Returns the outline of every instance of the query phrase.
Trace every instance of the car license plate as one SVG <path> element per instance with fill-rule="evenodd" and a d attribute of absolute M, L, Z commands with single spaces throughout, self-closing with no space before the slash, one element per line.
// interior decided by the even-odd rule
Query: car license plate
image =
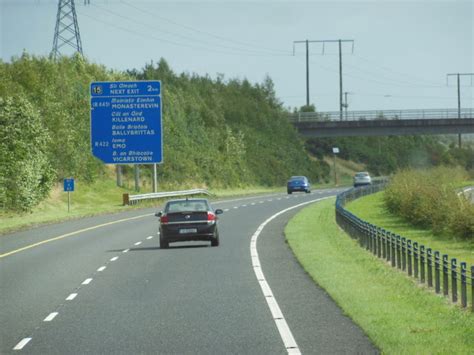
<path fill-rule="evenodd" d="M 197 232 L 197 229 L 195 228 L 188 228 L 186 229 L 180 229 L 179 232 L 180 234 L 184 234 L 195 233 Z"/>

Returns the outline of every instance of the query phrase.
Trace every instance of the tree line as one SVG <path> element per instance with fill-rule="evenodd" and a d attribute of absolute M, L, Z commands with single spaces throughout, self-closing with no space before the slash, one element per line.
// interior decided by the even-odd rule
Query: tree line
<path fill-rule="evenodd" d="M 330 180 L 329 167 L 323 160 L 324 155 L 332 154 L 332 147 L 339 146 L 341 158 L 364 163 L 372 174 L 388 175 L 403 167 L 439 165 L 460 165 L 469 170 L 474 170 L 474 152 L 472 147 L 460 149 L 442 142 L 437 137 L 365 137 L 302 139 L 287 119 L 289 112 L 277 98 L 271 78 L 267 76 L 259 83 L 251 83 L 247 80 L 185 73 L 176 74 L 164 59 L 146 64 L 143 68 L 124 71 L 111 70 L 102 65 L 92 63 L 78 55 L 53 59 L 23 54 L 7 63 L 0 61 L 0 179 L 0 209 L 29 211 L 48 195 L 53 185 L 66 177 L 74 177 L 88 183 L 104 177 L 107 170 L 102 162 L 92 156 L 90 146 L 90 109 L 89 84 L 94 81 L 162 80 L 164 162 L 159 169 L 159 179 L 165 186 L 178 188 L 199 186 L 216 187 L 282 186 L 290 175 L 306 175 L 314 182 L 326 182 Z M 149 175 L 149 167 L 143 166 L 144 174 Z M 301 109 L 314 111 L 314 107 Z"/>
<path fill-rule="evenodd" d="M 175 187 L 203 185 L 211 187 L 264 186 L 282 185 L 291 174 L 307 175 L 314 181 L 323 180 L 329 173 L 329 167 L 324 162 L 311 160 L 305 152 L 304 143 L 288 121 L 285 110 L 277 98 L 270 77 L 265 77 L 262 83 L 253 84 L 246 80 L 217 78 L 192 74 L 175 74 L 164 59 L 146 64 L 141 70 L 115 71 L 89 61 L 78 55 L 54 60 L 44 57 L 31 56 L 26 53 L 8 63 L 0 62 L 0 203 L 4 210 L 29 210 L 46 197 L 55 183 L 71 176 L 90 183 L 105 175 L 105 165 L 91 155 L 90 142 L 90 125 L 89 86 L 92 81 L 162 80 L 164 161 L 159 170 L 159 180 Z"/>

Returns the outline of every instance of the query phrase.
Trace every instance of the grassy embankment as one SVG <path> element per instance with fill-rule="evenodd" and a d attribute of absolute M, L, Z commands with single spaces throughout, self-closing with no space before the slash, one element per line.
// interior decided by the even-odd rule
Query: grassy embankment
<path fill-rule="evenodd" d="M 135 194 L 133 177 L 123 176 L 123 188 L 116 186 L 114 171 L 111 167 L 107 173 L 107 177 L 90 184 L 84 184 L 79 180 L 75 180 L 75 191 L 71 193 L 71 208 L 69 214 L 67 208 L 67 193 L 63 191 L 63 186 L 58 184 L 53 189 L 49 197 L 34 208 L 31 213 L 0 212 L 0 235 L 13 231 L 47 223 L 51 223 L 100 214 L 121 212 L 130 209 L 160 206 L 164 200 L 144 202 L 134 206 L 122 206 L 122 197 L 123 193 Z M 210 189 L 211 199 L 257 194 L 280 192 L 286 191 L 284 186 L 277 187 L 245 186 L 236 188 L 216 189 Z M 206 188 L 201 186 L 195 186 L 191 183 L 186 186 L 173 186 L 159 181 L 158 191 L 169 191 L 196 188 Z M 360 170 L 360 165 L 339 159 L 338 162 L 347 176 L 352 176 L 354 172 Z M 147 193 L 152 192 L 152 186 L 150 178 L 142 177 L 140 184 L 140 193 Z M 328 184 L 312 184 L 313 189 L 320 188 L 328 188 L 334 186 L 333 180 Z M 352 184 L 350 178 L 346 178 L 339 186 Z"/>
<path fill-rule="evenodd" d="M 340 230 L 335 222 L 334 199 L 330 199 L 306 208 L 291 220 L 285 231 L 289 244 L 304 268 L 318 284 L 328 292 L 350 318 L 362 327 L 377 347 L 387 354 L 410 353 L 431 353 L 470 354 L 474 348 L 474 316 L 469 312 L 452 305 L 444 297 L 436 295 L 419 286 L 404 274 L 395 270 L 359 246 L 357 242 Z M 376 210 L 372 207 L 367 210 Z"/>
<path fill-rule="evenodd" d="M 352 185 L 353 181 L 353 177 L 356 172 L 367 171 L 367 169 L 364 164 L 358 163 L 352 161 L 341 159 L 336 157 L 336 168 L 338 183 L 341 186 L 348 185 Z M 330 167 L 329 181 L 334 182 L 334 157 L 325 157 L 324 160 Z"/>
<path fill-rule="evenodd" d="M 448 254 L 450 258 L 457 258 L 458 261 L 465 261 L 470 265 L 474 265 L 474 241 L 455 239 L 448 235 L 439 234 L 435 235 L 431 230 L 414 226 L 401 218 L 389 212 L 384 204 L 384 191 L 351 201 L 346 207 L 347 209 L 362 219 L 390 231 L 417 242 L 420 245 L 424 245 L 438 251 L 442 254 Z"/>
<path fill-rule="evenodd" d="M 34 208 L 32 212 L 21 213 L 7 212 L 0 212 L 0 234 L 4 234 L 10 232 L 42 224 L 51 223 L 101 214 L 122 212 L 127 210 L 159 206 L 163 203 L 163 200 L 157 200 L 145 202 L 132 206 L 122 206 L 122 197 L 123 193 L 136 194 L 130 182 L 125 182 L 125 186 L 129 185 L 129 188 L 121 188 L 116 186 L 114 179 L 106 179 L 90 184 L 84 184 L 76 180 L 75 185 L 75 191 L 70 193 L 71 197 L 70 213 L 68 210 L 67 193 L 63 191 L 62 185 L 57 185 L 52 191 L 49 197 Z M 213 198 L 218 197 L 238 196 L 250 194 L 279 192 L 283 192 L 285 188 L 253 187 L 244 188 L 226 189 L 216 189 L 210 190 Z M 150 184 L 149 182 L 141 189 L 140 193 L 144 193 L 151 192 Z M 164 189 L 160 186 L 158 191 L 172 191 L 173 189 Z M 184 189 L 182 188 L 176 188 L 173 190 Z"/>

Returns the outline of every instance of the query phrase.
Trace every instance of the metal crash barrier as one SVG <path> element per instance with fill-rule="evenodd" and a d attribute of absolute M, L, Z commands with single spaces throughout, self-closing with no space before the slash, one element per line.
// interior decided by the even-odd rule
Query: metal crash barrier
<path fill-rule="evenodd" d="M 194 195 L 200 195 L 202 194 L 207 195 L 211 195 L 208 190 L 204 189 L 194 189 L 190 190 L 186 190 L 165 192 L 152 193 L 132 195 L 125 193 L 123 195 L 123 205 L 134 205 L 141 201 L 150 200 L 168 197 L 174 197 Z"/>

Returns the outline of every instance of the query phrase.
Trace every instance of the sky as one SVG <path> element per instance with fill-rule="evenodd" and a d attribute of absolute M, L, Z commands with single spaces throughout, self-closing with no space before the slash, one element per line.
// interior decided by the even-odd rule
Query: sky
<path fill-rule="evenodd" d="M 445 0 L 395 1 L 282 1 L 230 1 L 90 0 L 90 5 L 84 5 L 84 0 L 75 0 L 78 20 L 84 55 L 91 61 L 115 70 L 140 69 L 148 63 L 164 58 L 175 73 L 195 73 L 215 78 L 222 73 L 226 79 L 247 79 L 253 83 L 261 83 L 267 74 L 273 80 L 277 96 L 286 107 L 300 107 L 306 103 L 306 74 L 305 45 L 293 41 L 354 40 L 342 44 L 343 91 L 347 93 L 348 110 L 428 109 L 457 108 L 456 76 L 447 77 L 447 73 L 474 73 L 474 1 Z M 5 63 L 25 52 L 36 55 L 49 55 L 52 47 L 59 0 L 0 0 L 0 57 Z M 328 42 L 324 46 L 320 43 L 309 43 L 310 101 L 318 111 L 337 111 L 339 107 L 339 60 L 337 43 Z M 474 77 L 461 76 L 461 107 L 474 107 Z M 68 49 L 63 54 L 72 54 Z"/>

